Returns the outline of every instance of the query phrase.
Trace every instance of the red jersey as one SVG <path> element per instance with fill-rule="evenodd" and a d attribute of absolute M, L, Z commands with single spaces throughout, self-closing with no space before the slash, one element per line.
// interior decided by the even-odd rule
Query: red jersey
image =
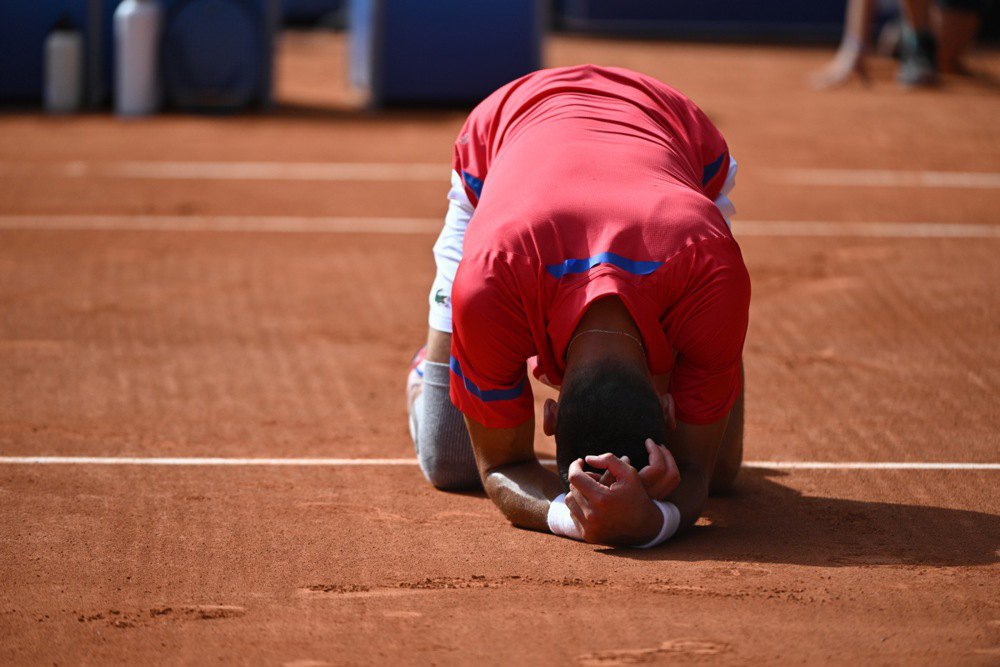
<path fill-rule="evenodd" d="M 525 361 L 538 355 L 538 373 L 561 385 L 569 339 L 588 306 L 603 295 L 615 294 L 629 310 L 640 331 L 652 374 L 669 374 L 678 420 L 694 424 L 713 423 L 726 415 L 741 391 L 740 364 L 748 319 L 750 283 L 741 252 L 715 203 L 729 168 L 729 151 L 721 134 L 693 102 L 658 80 L 623 69 L 587 65 L 538 71 L 504 86 L 481 103 L 468 118 L 454 147 L 454 166 L 476 208 L 468 227 L 452 293 L 451 400 L 466 416 L 487 427 L 514 427 L 533 416 L 533 401 Z"/>

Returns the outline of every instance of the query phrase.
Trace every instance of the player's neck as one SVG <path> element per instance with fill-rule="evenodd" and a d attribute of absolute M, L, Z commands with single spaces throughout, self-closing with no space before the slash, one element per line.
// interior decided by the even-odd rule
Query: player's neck
<path fill-rule="evenodd" d="M 596 361 L 612 359 L 617 363 L 639 367 L 648 373 L 648 368 L 644 345 L 638 328 L 625 305 L 617 297 L 606 297 L 594 302 L 583 315 L 572 335 L 566 358 L 566 375 L 570 374 L 574 367 L 584 366 Z"/>

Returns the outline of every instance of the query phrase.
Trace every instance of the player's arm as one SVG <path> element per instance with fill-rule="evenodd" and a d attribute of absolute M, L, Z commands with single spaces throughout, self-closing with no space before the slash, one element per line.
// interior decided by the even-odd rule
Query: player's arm
<path fill-rule="evenodd" d="M 681 530 L 694 524 L 701 514 L 709 494 L 709 488 L 715 464 L 728 420 L 728 416 L 711 424 L 699 425 L 678 421 L 676 429 L 671 433 L 670 449 L 680 474 L 680 482 L 667 499 L 677 507 L 681 516 Z"/>
<path fill-rule="evenodd" d="M 451 402 L 463 413 L 484 489 L 503 514 L 516 526 L 545 531 L 550 501 L 564 491 L 559 476 L 539 465 L 534 452 L 535 420 L 531 386 L 528 380 L 526 360 L 536 353 L 531 331 L 517 294 L 515 268 L 493 257 L 485 258 L 480 255 L 471 260 L 465 256 L 457 274 L 453 291 L 454 330 L 451 339 Z"/>
<path fill-rule="evenodd" d="M 534 453 L 534 417 L 514 428 L 488 428 L 467 417 L 466 421 L 484 488 L 489 497 L 511 523 L 520 527 L 543 531 L 548 530 L 547 517 L 550 501 L 563 492 L 562 483 L 556 474 L 544 468 L 538 461 Z"/>
<path fill-rule="evenodd" d="M 534 453 L 535 423 L 531 387 L 526 375 L 525 359 L 532 351 L 530 334 L 517 311 L 507 308 L 500 290 L 463 285 L 463 264 L 456 281 L 456 326 L 452 337 L 451 396 L 453 404 L 463 412 L 480 476 L 486 493 L 508 519 L 517 526 L 539 530 L 548 529 L 549 502 L 563 492 L 562 483 L 556 474 L 542 467 Z"/>
<path fill-rule="evenodd" d="M 743 389 L 741 362 L 749 316 L 750 280 L 737 244 L 718 240 L 692 256 L 691 274 L 704 277 L 698 289 L 678 309 L 682 315 L 674 339 L 678 353 L 677 362 L 670 379 L 670 392 L 675 401 L 677 426 L 672 432 L 668 446 L 678 466 L 681 482 L 668 499 L 680 509 L 683 528 L 692 525 L 700 514 L 708 495 L 713 473 L 733 407 L 737 404 Z"/>

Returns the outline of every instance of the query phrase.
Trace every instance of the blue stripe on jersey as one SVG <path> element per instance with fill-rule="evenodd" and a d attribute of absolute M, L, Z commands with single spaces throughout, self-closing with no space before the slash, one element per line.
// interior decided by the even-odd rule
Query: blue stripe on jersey
<path fill-rule="evenodd" d="M 723 163 L 725 157 L 725 153 L 723 153 L 713 162 L 707 165 L 703 169 L 703 173 L 702 184 L 703 186 L 709 183 L 719 171 Z"/>
<path fill-rule="evenodd" d="M 483 186 L 483 180 L 479 179 L 463 170 L 462 175 L 465 182 L 468 186 L 475 194 L 478 199 L 480 197 Z"/>
<path fill-rule="evenodd" d="M 663 262 L 651 261 L 635 261 L 610 252 L 606 252 L 584 259 L 570 259 L 559 264 L 549 265 L 545 268 L 554 278 L 559 279 L 568 274 L 583 273 L 600 264 L 610 264 L 635 275 L 648 275 L 664 264 Z"/>
<path fill-rule="evenodd" d="M 463 380 L 465 388 L 472 394 L 484 402 L 489 402 L 516 399 L 522 395 L 527 381 L 527 376 L 523 377 L 517 386 L 508 389 L 482 390 L 463 375 L 460 364 L 456 358 L 452 356 L 450 359 L 450 367 L 453 373 Z"/>

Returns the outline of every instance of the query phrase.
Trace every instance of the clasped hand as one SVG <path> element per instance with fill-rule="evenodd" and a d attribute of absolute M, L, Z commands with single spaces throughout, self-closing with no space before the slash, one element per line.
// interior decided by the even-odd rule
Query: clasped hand
<path fill-rule="evenodd" d="M 628 457 L 619 458 L 610 453 L 586 457 L 586 463 L 605 472 L 601 474 L 585 471 L 583 467 L 584 459 L 578 459 L 570 465 L 568 477 L 570 488 L 565 501 L 586 542 L 614 545 L 639 545 L 650 541 L 658 534 L 663 522 L 662 514 L 653 501 L 664 499 L 674 491 L 680 482 L 680 475 L 676 462 L 667 448 L 648 439 L 645 443 L 650 463 L 638 472 L 630 463 Z"/>

